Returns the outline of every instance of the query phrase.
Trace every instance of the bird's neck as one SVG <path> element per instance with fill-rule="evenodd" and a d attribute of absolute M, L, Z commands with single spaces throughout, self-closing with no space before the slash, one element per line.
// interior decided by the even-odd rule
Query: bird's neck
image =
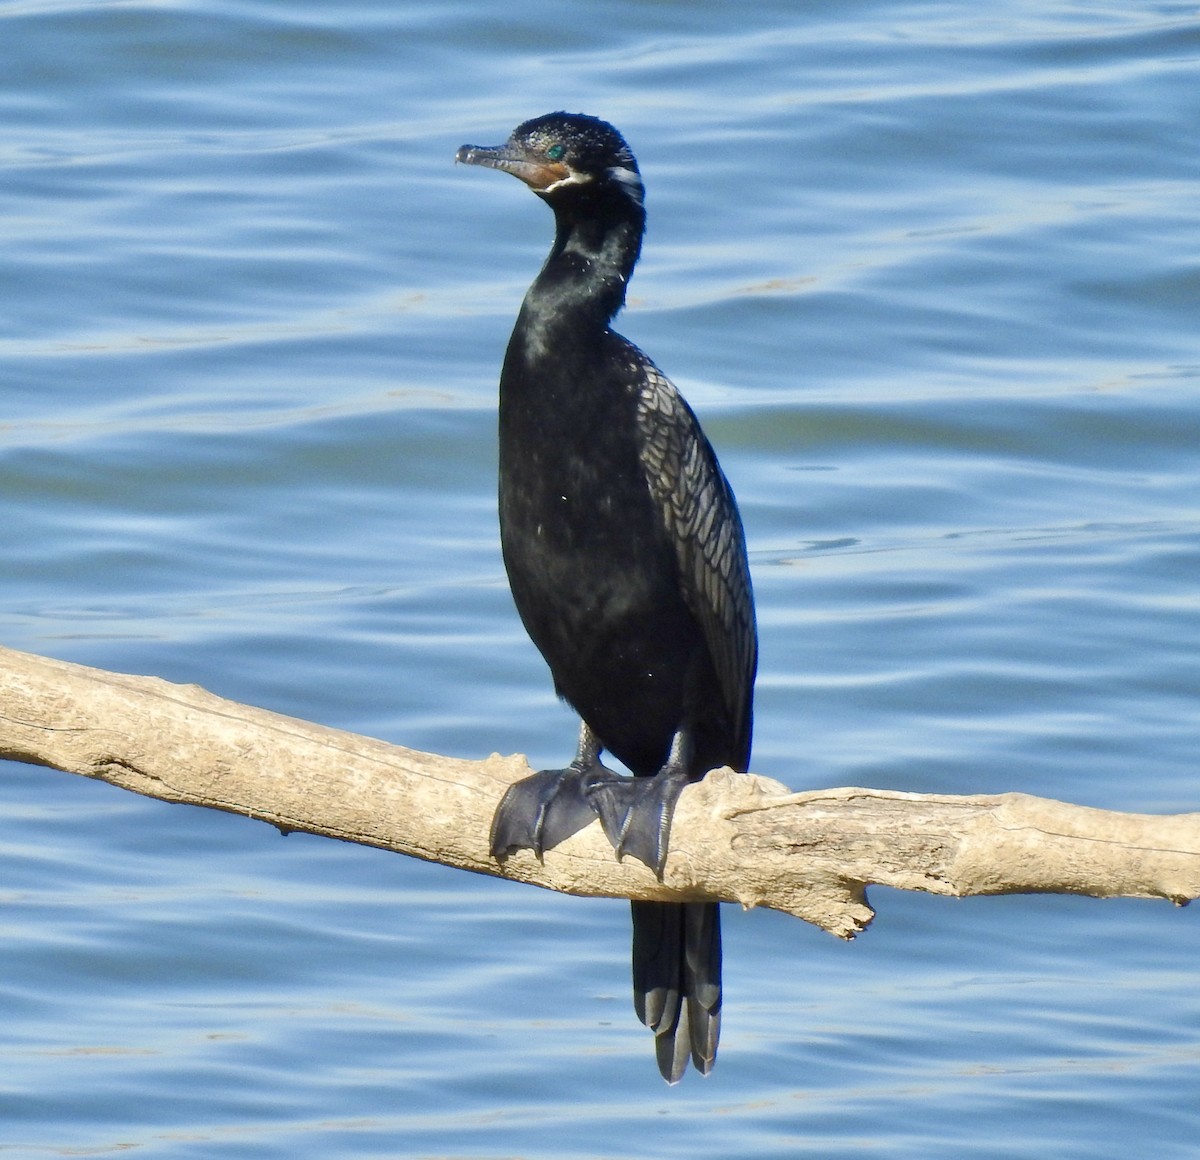
<path fill-rule="evenodd" d="M 605 329 L 624 304 L 628 282 L 639 256 L 644 227 L 644 212 L 622 196 L 615 205 L 590 207 L 586 214 L 567 208 L 556 208 L 556 238 L 544 266 L 526 296 L 525 309 L 531 323 L 543 328 L 570 327 L 578 333 L 581 327 Z"/>

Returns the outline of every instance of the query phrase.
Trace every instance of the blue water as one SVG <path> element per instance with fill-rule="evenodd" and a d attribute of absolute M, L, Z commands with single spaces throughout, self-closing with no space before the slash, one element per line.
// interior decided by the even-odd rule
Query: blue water
<path fill-rule="evenodd" d="M 515 751 L 561 765 L 575 729 L 514 616 L 499 558 L 493 503 L 495 377 L 518 302 L 550 243 L 550 215 L 518 183 L 451 163 L 458 144 L 499 141 L 521 119 L 564 106 L 607 117 L 629 136 L 649 187 L 650 234 L 621 327 L 676 379 L 702 416 L 743 504 L 759 601 L 762 645 L 754 768 L 797 787 L 855 784 L 939 792 L 1022 790 L 1103 807 L 1163 813 L 1200 807 L 1200 148 L 1200 13 L 1187 3 L 631 3 L 300 3 L 0 2 L 0 503 L 0 643 L 77 662 L 202 684 L 222 695 L 430 750 L 476 757 Z M 774 913 L 727 910 L 725 1036 L 716 1073 L 666 1089 L 629 1003 L 627 907 L 567 898 L 147 799 L 46 769 L 0 765 L 0 1156 L 583 1158 L 1105 1158 L 1194 1156 L 1200 1128 L 1200 928 L 1191 909 L 1044 896 L 956 901 L 876 890 L 877 924 L 849 945 Z"/>

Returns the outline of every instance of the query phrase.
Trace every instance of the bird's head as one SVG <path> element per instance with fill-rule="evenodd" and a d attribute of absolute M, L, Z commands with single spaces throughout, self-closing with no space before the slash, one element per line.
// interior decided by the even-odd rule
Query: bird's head
<path fill-rule="evenodd" d="M 583 192 L 616 191 L 640 207 L 644 191 L 635 158 L 620 133 L 608 123 L 588 115 L 557 112 L 535 118 L 519 125 L 504 144 L 491 147 L 464 145 L 457 151 L 456 160 L 462 163 L 499 169 L 519 178 L 540 196 L 552 204 Z"/>

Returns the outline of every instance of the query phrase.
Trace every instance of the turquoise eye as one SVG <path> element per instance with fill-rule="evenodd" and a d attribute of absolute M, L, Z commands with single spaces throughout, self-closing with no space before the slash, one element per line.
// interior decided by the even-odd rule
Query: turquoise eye
<path fill-rule="evenodd" d="M 546 155 L 549 160 L 556 162 L 560 161 L 565 156 L 566 150 L 565 146 L 561 144 L 555 144 L 546 149 Z"/>

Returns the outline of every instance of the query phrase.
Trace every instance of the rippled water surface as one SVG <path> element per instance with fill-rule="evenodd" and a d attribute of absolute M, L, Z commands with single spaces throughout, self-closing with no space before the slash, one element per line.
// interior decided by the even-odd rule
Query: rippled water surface
<path fill-rule="evenodd" d="M 754 768 L 797 787 L 849 784 L 949 792 L 1016 790 L 1145 813 L 1196 810 L 1200 743 L 1200 11 L 1184 3 L 579 3 L 118 3 L 0 2 L 0 503 L 0 643 L 78 662 L 201 684 L 222 695 L 430 750 L 472 756 L 518 751 L 557 765 L 572 751 L 574 726 L 510 608 L 493 515 L 495 377 L 513 315 L 550 242 L 551 217 L 518 183 L 451 163 L 459 143 L 500 141 L 518 120 L 562 106 L 606 116 L 628 135 L 648 185 L 650 232 L 622 328 L 677 380 L 702 416 L 743 505 L 763 636 Z M 846 946 L 778 914 L 727 910 L 725 1034 L 715 1074 L 666 1089 L 629 1005 L 627 907 L 567 898 L 146 799 L 45 769 L 4 763 L 0 779 L 0 1155 L 207 1157 L 887 1157 L 1192 1157 L 1200 1130 L 1200 933 L 1194 912 L 1159 904 L 1046 897 L 951 901 L 876 890 L 877 924 Z"/>

